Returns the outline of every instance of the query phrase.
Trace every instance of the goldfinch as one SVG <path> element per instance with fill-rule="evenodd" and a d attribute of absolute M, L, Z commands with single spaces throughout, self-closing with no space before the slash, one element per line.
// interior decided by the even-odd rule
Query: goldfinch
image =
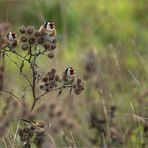
<path fill-rule="evenodd" d="M 64 86 L 72 85 L 75 79 L 76 74 L 74 69 L 72 67 L 68 67 L 63 73 L 62 77 L 62 81 Z"/>
<path fill-rule="evenodd" d="M 48 124 L 43 121 L 39 120 L 34 120 L 20 119 L 23 121 L 27 123 L 32 127 L 33 127 L 35 132 L 43 132 L 48 128 Z"/>
<path fill-rule="evenodd" d="M 75 79 L 76 74 L 74 69 L 71 67 L 69 67 L 63 72 L 62 76 L 61 81 L 63 84 L 63 85 L 58 94 L 57 97 L 62 93 L 64 87 L 70 87 L 70 94 L 71 94 L 73 86 L 73 83 Z"/>
<path fill-rule="evenodd" d="M 56 34 L 55 23 L 52 21 L 48 21 L 46 22 L 40 27 L 39 31 L 41 35 L 41 38 L 42 36 L 45 41 L 49 41 L 51 43 L 55 43 L 56 41 Z"/>
<path fill-rule="evenodd" d="M 7 35 L 7 47 L 11 49 L 17 48 L 15 47 L 18 45 L 18 41 L 17 36 L 15 32 L 9 32 Z"/>

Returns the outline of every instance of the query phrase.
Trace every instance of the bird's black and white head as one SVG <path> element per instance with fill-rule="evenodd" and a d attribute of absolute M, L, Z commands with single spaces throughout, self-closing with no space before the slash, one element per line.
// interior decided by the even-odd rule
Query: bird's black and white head
<path fill-rule="evenodd" d="M 9 32 L 7 35 L 8 40 L 12 41 L 16 40 L 17 36 L 15 32 Z"/>
<path fill-rule="evenodd" d="M 45 22 L 44 26 L 46 30 L 50 31 L 54 31 L 55 29 L 55 23 L 52 21 L 48 21 L 46 22 Z"/>
<path fill-rule="evenodd" d="M 71 67 L 69 67 L 65 70 L 66 76 L 71 77 L 75 76 L 75 74 L 76 74 L 74 69 Z"/>

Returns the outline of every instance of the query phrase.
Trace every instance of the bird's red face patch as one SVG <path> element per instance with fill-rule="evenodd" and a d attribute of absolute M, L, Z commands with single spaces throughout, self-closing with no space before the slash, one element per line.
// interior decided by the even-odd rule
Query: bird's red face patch
<path fill-rule="evenodd" d="M 50 22 L 50 27 L 51 29 L 55 28 L 55 26 L 54 22 Z"/>
<path fill-rule="evenodd" d="M 16 38 L 16 33 L 14 31 L 12 34 L 13 39 L 14 38 Z"/>
<path fill-rule="evenodd" d="M 73 68 L 70 68 L 70 74 L 73 75 L 74 75 L 75 72 Z"/>

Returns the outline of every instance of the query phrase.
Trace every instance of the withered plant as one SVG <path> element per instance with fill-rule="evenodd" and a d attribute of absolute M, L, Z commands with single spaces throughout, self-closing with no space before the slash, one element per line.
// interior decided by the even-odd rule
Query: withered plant
<path fill-rule="evenodd" d="M 41 114 L 43 110 L 49 110 L 46 112 L 48 118 L 59 117 L 56 120 L 56 124 L 50 126 L 53 130 L 57 132 L 58 126 L 65 128 L 71 129 L 75 126 L 71 120 L 67 119 L 66 115 L 64 115 L 62 110 L 55 104 L 51 103 L 48 107 L 43 105 L 40 106 L 35 110 L 36 105 L 39 100 L 52 91 L 57 91 L 57 97 L 60 97 L 63 89 L 70 88 L 75 94 L 79 95 L 84 88 L 84 82 L 79 78 L 75 79 L 75 80 L 72 84 L 67 86 L 63 84 L 61 76 L 58 75 L 55 68 L 52 68 L 43 75 L 36 61 L 42 56 L 46 56 L 48 58 L 54 58 L 54 51 L 57 45 L 57 38 L 51 42 L 44 39 L 37 29 L 31 26 L 28 27 L 22 26 L 19 31 L 20 31 L 19 44 L 13 48 L 10 48 L 8 45 L 7 35 L 8 31 L 2 32 L 1 36 L 0 45 L 0 54 L 2 58 L 1 59 L 4 64 L 4 56 L 12 62 L 17 68 L 20 74 L 20 78 L 24 77 L 28 84 L 25 88 L 20 88 L 24 92 L 23 96 L 17 96 L 15 92 L 10 92 L 12 91 L 7 90 L 7 86 L 3 88 L 3 76 L 1 73 L 3 72 L 3 63 L 0 68 L 0 92 L 4 94 L 6 93 L 10 96 L 7 103 L 6 101 L 3 110 L 3 114 L 1 118 L 5 119 L 7 124 L 2 124 L 6 127 L 8 127 L 10 123 L 12 118 L 19 117 L 20 121 L 26 125 L 19 130 L 17 126 L 16 134 L 18 131 L 22 142 L 22 147 L 27 148 L 31 146 L 33 134 L 36 134 L 34 143 L 35 143 L 37 147 L 43 147 L 42 144 L 47 144 L 44 142 L 45 138 L 45 131 L 44 126 L 40 125 L 40 122 L 36 121 L 39 118 L 35 114 Z M 26 98 L 25 98 L 27 91 L 25 90 L 30 88 L 31 89 L 33 101 L 30 108 L 26 102 Z M 20 112 L 15 117 L 11 110 L 14 106 L 16 110 L 21 108 Z M 28 66 L 30 67 L 29 71 L 32 77 L 30 78 L 28 74 L 25 73 L 24 68 Z M 43 123 L 49 128 L 49 121 L 40 121 Z M 21 61 L 21 65 L 14 59 L 18 57 Z M 4 134 L 6 128 L 0 127 L 0 131 L 1 129 Z M 5 116 L 5 114 L 12 117 L 8 119 Z M 44 129 L 40 131 L 35 130 L 39 128 Z M 50 137 L 51 140 L 54 144 L 52 137 Z M 12 99 L 17 99 L 14 101 L 10 100 Z"/>

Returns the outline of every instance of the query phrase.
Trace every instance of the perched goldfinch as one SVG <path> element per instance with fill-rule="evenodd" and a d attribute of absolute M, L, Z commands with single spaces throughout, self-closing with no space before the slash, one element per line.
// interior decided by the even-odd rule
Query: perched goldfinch
<path fill-rule="evenodd" d="M 15 47 L 18 45 L 18 41 L 17 36 L 15 32 L 9 32 L 7 35 L 7 47 L 11 49 L 17 48 Z"/>
<path fill-rule="evenodd" d="M 39 31 L 41 35 L 45 41 L 50 41 L 48 42 L 52 43 L 56 42 L 56 32 L 55 25 L 53 21 L 49 21 L 45 22 L 40 28 Z"/>
<path fill-rule="evenodd" d="M 72 67 L 68 67 L 63 73 L 62 77 L 62 81 L 64 86 L 71 85 L 72 85 L 75 79 L 76 74 L 74 69 Z"/>
<path fill-rule="evenodd" d="M 48 124 L 43 121 L 39 120 L 32 120 L 20 119 L 23 121 L 27 123 L 32 127 L 33 127 L 35 132 L 43 132 L 48 128 Z"/>

